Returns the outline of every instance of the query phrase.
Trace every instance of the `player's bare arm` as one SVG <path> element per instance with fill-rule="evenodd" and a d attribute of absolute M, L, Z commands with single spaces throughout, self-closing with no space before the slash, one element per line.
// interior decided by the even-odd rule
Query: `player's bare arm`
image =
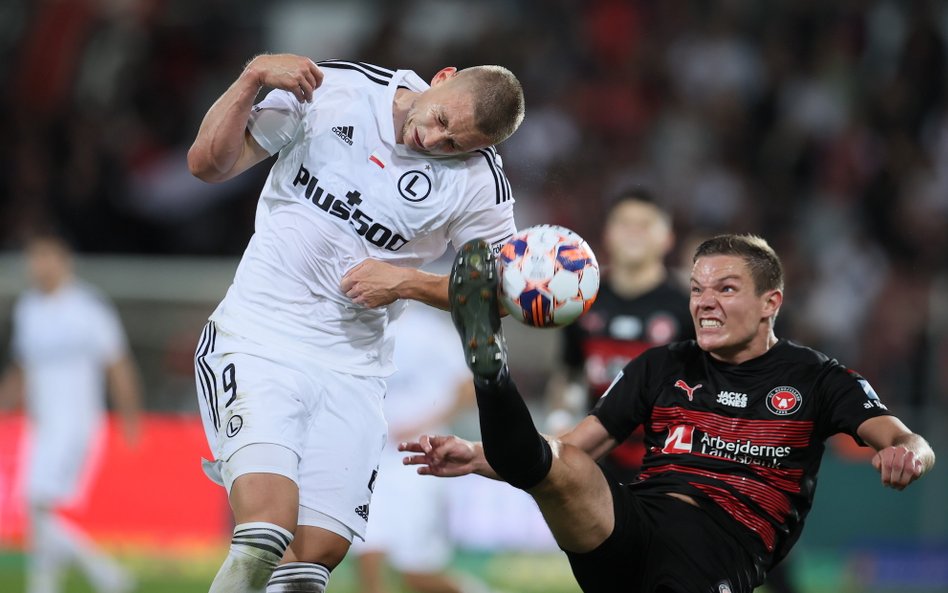
<path fill-rule="evenodd" d="M 353 302 L 371 308 L 387 305 L 399 299 L 413 299 L 443 310 L 448 310 L 448 277 L 415 269 L 396 266 L 374 259 L 366 259 L 355 266 L 346 273 L 341 282 L 341 289 Z"/>
<path fill-rule="evenodd" d="M 247 129 L 247 125 L 254 100 L 262 87 L 266 86 L 291 92 L 302 102 L 312 100 L 313 92 L 321 85 L 323 74 L 310 58 L 289 54 L 259 55 L 249 62 L 237 79 L 214 104 L 206 114 L 194 143 L 188 153 L 188 165 L 192 174 L 206 182 L 220 182 L 232 178 L 267 158 L 269 154 L 254 140 Z"/>
<path fill-rule="evenodd" d="M 24 399 L 24 389 L 25 385 L 22 368 L 15 363 L 11 363 L 4 372 L 3 376 L 0 379 L 0 410 L 4 410 L 21 407 Z"/>
<path fill-rule="evenodd" d="M 440 477 L 455 477 L 472 474 L 476 474 L 492 479 L 500 479 L 487 462 L 480 442 L 472 442 L 453 435 L 443 436 L 421 435 L 417 441 L 403 442 L 398 445 L 399 451 L 417 454 L 406 456 L 403 460 L 404 465 L 417 465 L 419 474 Z"/>
<path fill-rule="evenodd" d="M 419 465 L 418 474 L 442 477 L 453 477 L 474 473 L 492 479 L 500 479 L 487 462 L 480 442 L 470 442 L 455 436 L 438 436 L 422 435 L 417 441 L 400 443 L 400 451 L 420 454 L 408 456 L 403 460 L 406 465 Z M 618 443 L 606 430 L 597 418 L 589 416 L 560 438 L 545 437 L 549 441 L 554 452 L 554 459 L 559 458 L 564 446 L 570 446 L 580 450 L 593 459 L 599 459 L 613 449 Z"/>
<path fill-rule="evenodd" d="M 878 451 L 872 460 L 873 467 L 880 472 L 882 484 L 900 491 L 926 473 L 934 466 L 935 460 L 934 452 L 924 438 L 912 432 L 895 416 L 882 416 L 867 420 L 861 424 L 857 430 L 859 437 Z"/>
<path fill-rule="evenodd" d="M 115 408 L 122 422 L 123 434 L 128 444 L 137 444 L 140 434 L 140 424 L 142 404 L 142 393 L 140 376 L 137 368 L 131 357 L 127 353 L 110 365 L 107 370 L 109 386 L 109 393 Z"/>

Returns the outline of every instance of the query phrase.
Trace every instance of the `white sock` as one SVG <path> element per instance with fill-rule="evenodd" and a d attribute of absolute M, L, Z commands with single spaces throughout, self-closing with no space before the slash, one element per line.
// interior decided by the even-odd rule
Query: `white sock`
<path fill-rule="evenodd" d="M 229 553 L 211 585 L 208 593 L 265 593 L 267 582 L 293 538 L 293 534 L 275 524 L 264 522 L 252 522 L 236 525 Z"/>
<path fill-rule="evenodd" d="M 266 588 L 266 593 L 324 593 L 328 584 L 330 576 L 330 569 L 319 563 L 294 562 L 282 565 L 276 568 Z"/>

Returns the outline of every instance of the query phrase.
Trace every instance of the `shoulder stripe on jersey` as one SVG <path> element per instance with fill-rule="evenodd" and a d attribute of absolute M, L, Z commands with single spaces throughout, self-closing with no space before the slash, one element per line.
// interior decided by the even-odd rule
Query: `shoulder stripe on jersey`
<path fill-rule="evenodd" d="M 327 59 L 316 63 L 319 64 L 344 64 L 361 68 L 361 69 L 372 73 L 382 78 L 390 78 L 394 75 L 395 71 L 393 70 L 363 62 L 335 59 Z"/>
<path fill-rule="evenodd" d="M 487 149 L 479 149 L 476 151 L 484 156 L 491 171 L 494 178 L 496 195 L 495 200 L 495 204 L 499 204 L 511 200 L 511 189 L 506 177 L 501 168 L 495 165 L 494 156 L 496 153 L 492 146 Z"/>
<path fill-rule="evenodd" d="M 390 78 L 394 75 L 395 71 L 382 67 L 370 64 L 363 62 L 353 62 L 359 65 L 372 72 L 384 77 Z"/>
<path fill-rule="evenodd" d="M 358 63 L 336 60 L 329 61 L 323 61 L 316 63 L 320 67 L 324 67 L 340 69 L 347 69 L 356 71 L 361 73 L 370 80 L 380 85 L 387 86 L 393 74 L 388 74 L 380 69 L 367 67 Z"/>

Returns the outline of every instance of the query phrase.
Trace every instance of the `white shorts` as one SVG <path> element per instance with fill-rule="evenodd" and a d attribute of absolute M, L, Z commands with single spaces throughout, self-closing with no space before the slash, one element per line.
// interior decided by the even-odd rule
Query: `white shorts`
<path fill-rule="evenodd" d="M 352 546 L 355 554 L 378 552 L 385 553 L 390 564 L 399 572 L 430 573 L 439 572 L 447 567 L 452 557 L 452 546 L 448 539 L 447 525 L 446 480 L 429 476 L 418 475 L 415 467 L 402 465 L 401 460 L 404 454 L 397 451 L 391 442 L 382 455 L 372 506 L 371 518 L 364 543 Z"/>
<path fill-rule="evenodd" d="M 326 527 L 319 514 L 339 522 L 352 532 L 338 535 L 363 537 L 380 454 L 385 442 L 387 430 L 382 408 L 386 383 L 379 377 L 362 377 L 336 372 L 304 359 L 225 332 L 210 321 L 205 328 L 196 352 L 195 363 L 198 398 L 207 440 L 216 460 L 222 461 L 221 474 L 228 488 L 239 475 L 262 472 L 283 475 L 295 481 L 300 489 L 300 524 Z M 262 463 L 258 455 L 240 455 L 231 462 L 235 451 L 254 444 L 278 445 L 293 452 L 296 456 L 278 455 Z"/>

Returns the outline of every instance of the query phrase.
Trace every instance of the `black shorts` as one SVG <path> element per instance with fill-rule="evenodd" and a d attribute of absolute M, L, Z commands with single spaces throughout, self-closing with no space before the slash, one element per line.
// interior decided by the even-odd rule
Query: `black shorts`
<path fill-rule="evenodd" d="M 608 539 L 593 551 L 581 554 L 566 552 L 578 583 L 585 593 L 750 593 L 763 581 L 763 575 L 756 567 L 751 554 L 706 511 L 661 492 L 621 484 L 606 472 L 613 496 L 616 521 L 615 529 Z"/>

